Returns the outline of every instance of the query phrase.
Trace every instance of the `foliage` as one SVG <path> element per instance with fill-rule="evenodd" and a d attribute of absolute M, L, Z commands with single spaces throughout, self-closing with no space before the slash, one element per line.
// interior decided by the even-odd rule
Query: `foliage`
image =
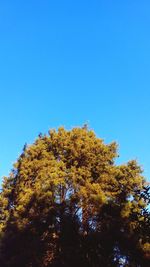
<path fill-rule="evenodd" d="M 141 169 L 135 161 L 131 161 L 126 164 L 117 166 L 114 161 L 117 156 L 117 147 L 116 143 L 106 144 L 100 139 L 95 136 L 94 132 L 87 129 L 87 127 L 75 128 L 69 131 L 59 127 L 58 131 L 51 130 L 48 135 L 40 135 L 33 145 L 25 146 L 23 152 L 15 164 L 13 169 L 9 176 L 4 178 L 2 191 L 0 195 L 0 205 L 1 209 L 0 220 L 0 265 L 4 267 L 44 267 L 48 266 L 57 267 L 65 267 L 84 266 L 88 267 L 109 266 L 118 266 L 145 267 L 149 265 L 150 253 L 149 227 L 150 219 L 147 207 L 149 199 L 148 187 L 142 175 Z"/>

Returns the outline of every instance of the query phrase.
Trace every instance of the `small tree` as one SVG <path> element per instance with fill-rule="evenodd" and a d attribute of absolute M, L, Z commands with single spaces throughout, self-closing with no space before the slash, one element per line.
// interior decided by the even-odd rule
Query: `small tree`
<path fill-rule="evenodd" d="M 148 266 L 150 256 L 149 227 L 149 214 L 147 208 L 149 196 L 148 188 L 142 174 L 141 169 L 135 161 L 131 161 L 124 165 L 117 166 L 114 161 L 117 156 L 117 147 L 116 143 L 104 144 L 102 140 L 96 137 L 93 131 L 88 130 L 86 126 L 82 128 L 75 128 L 69 131 L 59 127 L 58 131 L 51 130 L 48 135 L 40 135 L 33 145 L 25 146 L 23 152 L 17 161 L 9 177 L 5 178 L 3 182 L 3 187 L 0 197 L 1 212 L 0 217 L 1 240 L 0 247 L 0 254 L 1 266 L 18 267 L 27 267 L 31 266 L 39 267 L 46 266 L 65 267 L 84 266 L 88 267 L 109 266 Z"/>

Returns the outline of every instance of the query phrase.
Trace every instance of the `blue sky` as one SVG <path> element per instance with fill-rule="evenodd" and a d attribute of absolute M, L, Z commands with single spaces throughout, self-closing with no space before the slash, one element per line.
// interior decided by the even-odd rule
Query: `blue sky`
<path fill-rule="evenodd" d="M 40 132 L 46 133 L 49 128 L 56 128 L 63 125 L 69 129 L 74 126 L 82 126 L 85 122 L 96 132 L 97 136 L 102 137 L 106 143 L 116 140 L 119 144 L 120 162 L 125 162 L 130 159 L 137 159 L 144 169 L 146 177 L 150 178 L 150 15 L 150 1 L 128 0 L 124 1 L 116 0 L 110 1 L 90 0 L 63 0 L 48 1 L 31 0 L 21 1 L 1 0 L 0 5 L 0 124 L 1 128 L 0 135 L 0 177 L 7 175 L 26 142 L 31 144 Z"/>

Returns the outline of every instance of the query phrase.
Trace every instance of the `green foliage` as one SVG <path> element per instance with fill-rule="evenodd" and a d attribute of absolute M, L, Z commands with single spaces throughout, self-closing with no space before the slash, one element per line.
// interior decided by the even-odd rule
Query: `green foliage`
<path fill-rule="evenodd" d="M 88 267 L 109 266 L 119 266 L 144 267 L 148 266 L 150 255 L 149 225 L 150 220 L 147 208 L 149 197 L 148 188 L 142 175 L 142 172 L 136 161 L 131 161 L 124 165 L 116 166 L 115 159 L 117 156 L 117 146 L 115 142 L 107 145 L 86 127 L 81 128 L 75 128 L 69 131 L 59 127 L 58 131 L 51 130 L 48 135 L 40 135 L 33 145 L 25 146 L 23 152 L 17 161 L 9 177 L 4 178 L 2 191 L 0 195 L 0 205 L 1 209 L 0 220 L 0 265 L 4 267 L 44 267 L 48 266 L 59 267 L 65 267 L 84 266 Z"/>

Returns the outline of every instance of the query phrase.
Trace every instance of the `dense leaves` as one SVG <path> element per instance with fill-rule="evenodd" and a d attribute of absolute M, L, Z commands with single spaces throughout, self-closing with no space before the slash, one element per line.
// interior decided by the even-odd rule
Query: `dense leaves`
<path fill-rule="evenodd" d="M 40 135 L 33 145 L 25 146 L 23 152 L 17 161 L 9 177 L 4 178 L 2 191 L 0 195 L 0 205 L 1 209 L 0 218 L 0 266 L 7 267 L 44 267 L 48 266 L 57 267 L 65 267 L 84 266 L 88 267 L 109 266 L 118 266 L 145 267 L 149 265 L 150 255 L 150 242 L 149 238 L 150 220 L 148 209 L 149 194 L 148 187 L 144 179 L 140 168 L 135 161 L 131 161 L 124 165 L 117 166 L 114 161 L 117 156 L 117 147 L 115 142 L 108 145 L 104 144 L 102 140 L 96 137 L 93 131 L 89 131 L 86 126 L 82 128 L 75 128 L 69 132 L 62 128 L 57 131 L 53 130 L 47 135 Z"/>

